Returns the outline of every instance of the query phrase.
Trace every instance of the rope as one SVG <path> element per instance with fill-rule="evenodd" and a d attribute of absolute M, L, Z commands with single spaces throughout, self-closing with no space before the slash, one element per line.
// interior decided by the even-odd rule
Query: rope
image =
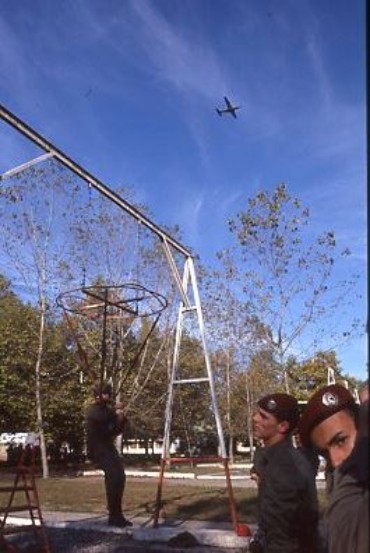
<path fill-rule="evenodd" d="M 81 366 L 88 372 L 90 371 L 87 355 L 85 351 L 82 347 L 79 341 L 78 335 L 75 330 L 69 317 L 65 311 L 63 311 L 63 316 L 66 322 L 72 336 L 77 346 L 77 353 L 79 360 Z"/>

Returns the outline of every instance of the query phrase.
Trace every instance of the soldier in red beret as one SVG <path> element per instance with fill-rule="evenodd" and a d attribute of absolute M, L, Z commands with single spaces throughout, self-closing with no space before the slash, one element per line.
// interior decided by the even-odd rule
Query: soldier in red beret
<path fill-rule="evenodd" d="M 333 469 L 333 481 L 326 515 L 329 553 L 368 553 L 369 549 L 369 425 L 368 402 L 368 387 L 361 392 L 360 397 L 362 401 L 361 408 L 357 405 L 351 393 L 344 386 L 333 384 L 322 388 L 311 397 L 303 413 L 299 426 L 300 437 L 303 444 L 316 446 Z"/>
<path fill-rule="evenodd" d="M 269 394 L 259 400 L 253 419 L 253 431 L 255 438 L 262 440 L 264 445 L 259 477 L 258 516 L 258 530 L 250 545 L 250 551 L 265 553 L 317 553 L 319 544 L 318 533 L 318 506 L 315 476 L 310 464 L 302 452 L 293 446 L 292 436 L 299 419 L 299 406 L 294 397 L 283 393 Z"/>

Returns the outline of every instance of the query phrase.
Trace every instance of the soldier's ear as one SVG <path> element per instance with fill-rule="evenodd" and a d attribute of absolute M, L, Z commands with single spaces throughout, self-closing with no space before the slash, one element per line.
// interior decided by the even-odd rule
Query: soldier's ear
<path fill-rule="evenodd" d="M 288 434 L 290 431 L 290 423 L 287 421 L 280 421 L 278 424 L 278 429 L 279 433 L 284 434 Z"/>

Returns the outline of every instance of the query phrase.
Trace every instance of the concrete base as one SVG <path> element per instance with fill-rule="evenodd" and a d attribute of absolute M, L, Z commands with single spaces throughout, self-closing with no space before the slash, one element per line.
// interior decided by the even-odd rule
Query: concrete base
<path fill-rule="evenodd" d="M 62 513 L 44 513 L 43 516 L 46 527 L 54 528 L 104 532 L 109 533 L 120 534 L 126 538 L 141 542 L 156 543 L 165 543 L 183 533 L 190 533 L 196 540 L 198 545 L 223 548 L 239 548 L 246 551 L 250 542 L 250 537 L 239 537 L 232 529 L 230 523 L 222 523 L 218 524 L 207 522 L 174 521 L 173 523 L 159 523 L 158 527 L 154 529 L 150 520 L 137 517 L 132 520 L 134 526 L 130 528 L 116 528 L 108 525 L 106 516 L 78 513 Z M 7 517 L 7 523 L 21 526 L 30 523 L 29 517 L 13 517 Z"/>

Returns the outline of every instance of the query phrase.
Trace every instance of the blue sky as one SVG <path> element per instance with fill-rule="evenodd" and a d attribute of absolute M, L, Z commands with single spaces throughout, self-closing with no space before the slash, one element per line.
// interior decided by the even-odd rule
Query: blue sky
<path fill-rule="evenodd" d="M 365 66 L 365 1 L 299 0 L 103 0 L 18 0 L 14 2 L 0 2 L 0 102 L 111 187 L 121 184 L 134 187 L 137 200 L 149 206 L 153 220 L 160 225 L 180 225 L 184 244 L 192 248 L 205 263 L 212 263 L 215 252 L 228 244 L 227 218 L 235 215 L 258 189 L 272 190 L 279 182 L 286 182 L 291 193 L 302 199 L 312 213 L 312 232 L 335 229 L 340 245 L 353 250 L 349 270 L 362 274 L 358 291 L 366 294 L 366 191 Z M 39 154 L 32 146 L 0 122 L 0 172 Z M 364 379 L 366 374 L 366 345 L 362 338 L 338 353 L 345 371 Z M 218 116 L 214 108 L 222 105 L 225 94 L 242 107 L 236 119 Z M 365 319 L 366 301 L 353 306 L 356 313 Z"/>

